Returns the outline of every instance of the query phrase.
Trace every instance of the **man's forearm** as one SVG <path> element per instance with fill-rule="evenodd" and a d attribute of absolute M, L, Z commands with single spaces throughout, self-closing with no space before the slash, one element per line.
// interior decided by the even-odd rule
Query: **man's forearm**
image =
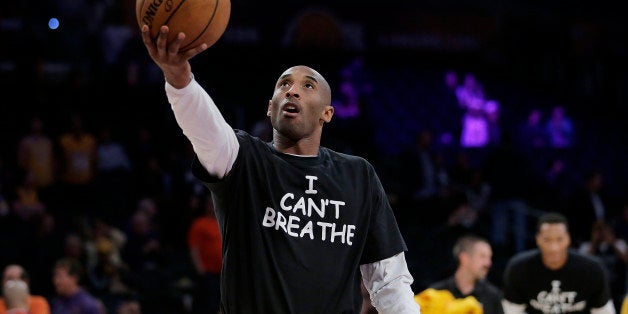
<path fill-rule="evenodd" d="M 372 305 L 377 309 L 378 313 L 403 314 L 416 314 L 420 313 L 420 307 L 414 300 L 414 294 L 410 286 L 413 282 L 413 278 L 408 270 L 405 258 L 405 254 L 402 252 L 393 257 L 369 264 L 361 265 L 360 268 L 365 286 L 370 296 Z"/>
<path fill-rule="evenodd" d="M 178 89 L 166 82 L 166 93 L 177 122 L 185 135 L 190 141 L 201 163 L 209 173 L 218 177 L 224 177 L 230 170 L 237 156 L 239 144 L 233 130 L 225 120 L 211 98 L 199 84 L 192 77 L 192 81 L 184 88 Z"/>

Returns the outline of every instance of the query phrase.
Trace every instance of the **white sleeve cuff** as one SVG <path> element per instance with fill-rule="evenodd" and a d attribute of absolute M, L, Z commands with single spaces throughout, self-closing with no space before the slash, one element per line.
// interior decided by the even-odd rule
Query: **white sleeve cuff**
<path fill-rule="evenodd" d="M 599 308 L 595 308 L 591 309 L 591 314 L 615 314 L 616 312 L 616 310 L 612 301 L 613 300 L 609 300 L 603 307 Z"/>
<path fill-rule="evenodd" d="M 513 303 L 504 299 L 502 299 L 502 305 L 504 312 L 504 314 L 524 314 L 525 312 L 525 305 L 523 304 L 519 304 Z"/>
<path fill-rule="evenodd" d="M 413 282 L 413 278 L 408 269 L 406 264 L 404 251 L 392 257 L 369 264 L 361 265 L 360 268 L 365 286 L 369 294 L 372 303 L 379 313 L 388 314 L 416 314 L 420 313 L 420 308 L 418 304 L 414 299 L 414 294 L 410 286 Z"/>

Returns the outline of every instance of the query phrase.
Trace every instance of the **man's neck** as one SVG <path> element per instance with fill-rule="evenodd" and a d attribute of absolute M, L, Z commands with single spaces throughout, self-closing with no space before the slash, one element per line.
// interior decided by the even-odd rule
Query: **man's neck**
<path fill-rule="evenodd" d="M 273 147 L 278 151 L 282 153 L 299 156 L 317 156 L 320 146 L 320 141 L 316 141 L 309 139 L 302 139 L 296 142 L 282 140 L 275 138 L 273 142 Z"/>
<path fill-rule="evenodd" d="M 471 294 L 475 288 L 476 282 L 477 281 L 475 277 L 460 269 L 458 269 L 454 276 L 456 285 L 459 291 L 465 296 Z"/>

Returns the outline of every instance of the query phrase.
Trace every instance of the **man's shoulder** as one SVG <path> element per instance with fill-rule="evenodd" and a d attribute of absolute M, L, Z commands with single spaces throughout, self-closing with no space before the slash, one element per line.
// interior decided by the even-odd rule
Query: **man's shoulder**
<path fill-rule="evenodd" d="M 523 251 L 513 255 L 509 262 L 512 264 L 517 264 L 524 263 L 535 260 L 540 259 L 540 250 L 536 249 L 531 249 L 529 250 Z"/>
<path fill-rule="evenodd" d="M 238 138 L 239 139 L 256 140 L 263 141 L 260 139 L 252 135 L 246 131 L 241 129 L 233 129 L 234 132 Z"/>
<path fill-rule="evenodd" d="M 429 285 L 430 288 L 433 288 L 439 290 L 445 289 L 448 290 L 455 288 L 455 280 L 453 276 L 452 276 L 436 281 Z"/>
<path fill-rule="evenodd" d="M 513 270 L 517 270 L 517 272 L 527 272 L 532 271 L 538 267 L 541 267 L 542 263 L 540 250 L 536 249 L 531 249 L 517 253 L 511 257 L 508 261 L 506 265 L 506 274 Z"/>
<path fill-rule="evenodd" d="M 370 167 L 370 162 L 365 158 L 361 156 L 351 154 L 337 151 L 327 147 L 321 146 L 319 150 L 321 154 L 329 156 L 330 159 L 334 161 L 341 162 L 341 161 L 359 164 L 369 165 Z"/>
<path fill-rule="evenodd" d="M 244 130 L 235 128 L 237 129 L 233 129 L 237 139 L 241 146 L 244 145 L 249 145 L 247 144 L 262 146 L 269 148 L 271 147 L 270 142 L 267 142 L 256 136 L 255 136 Z"/>
<path fill-rule="evenodd" d="M 272 146 L 270 142 L 266 142 L 258 137 L 251 134 L 244 130 L 238 129 L 233 129 L 233 130 L 240 145 L 241 150 L 250 151 L 253 155 L 257 155 L 260 153 L 265 152 L 272 153 Z"/>
<path fill-rule="evenodd" d="M 86 301 L 91 303 L 92 302 L 98 301 L 99 299 L 95 297 L 92 293 L 87 290 L 83 288 L 82 288 L 74 295 L 80 300 Z"/>
<path fill-rule="evenodd" d="M 569 249 L 569 259 L 577 266 L 594 267 L 603 268 L 603 263 L 599 257 L 591 255 L 581 253 L 575 250 Z"/>
<path fill-rule="evenodd" d="M 489 281 L 485 279 L 477 282 L 477 286 L 482 290 L 490 294 L 501 297 L 502 295 L 502 290 L 497 286 Z"/>

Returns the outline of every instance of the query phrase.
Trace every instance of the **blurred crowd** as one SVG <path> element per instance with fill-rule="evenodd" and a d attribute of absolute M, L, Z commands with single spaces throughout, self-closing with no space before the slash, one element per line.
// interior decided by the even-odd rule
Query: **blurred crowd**
<path fill-rule="evenodd" d="M 338 113 L 323 137 L 325 145 L 340 151 L 362 155 L 377 167 L 409 247 L 407 258 L 417 292 L 451 272 L 454 262 L 449 249 L 461 234 L 474 233 L 488 238 L 495 252 L 490 279 L 499 287 L 502 266 L 511 255 L 533 246 L 533 220 L 545 211 L 561 211 L 570 219 L 574 248 L 593 254 L 609 254 L 617 296 L 625 294 L 626 249 L 606 251 L 611 243 L 628 240 L 628 206 L 622 181 L 606 179 L 626 171 L 596 159 L 581 134 L 590 132 L 566 103 L 515 109 L 506 93 L 493 92 L 496 97 L 487 97 L 491 88 L 479 80 L 476 73 L 456 71 L 448 68 L 426 73 L 371 67 L 361 55 L 338 69 L 334 102 Z M 0 195 L 0 265 L 18 264 L 28 270 L 30 290 L 51 300 L 60 293 L 53 283 L 55 262 L 66 257 L 78 260 L 81 266 L 80 284 L 112 312 L 131 301 L 139 303 L 146 313 L 191 311 L 198 274 L 187 237 L 195 218 L 205 215 L 207 191 L 189 172 L 193 154 L 190 145 L 169 122 L 152 128 L 141 123 L 119 123 L 74 110 L 60 122 L 35 114 L 19 121 L 21 132 L 4 151 Z M 269 124 L 262 117 L 249 121 L 247 131 L 270 141 Z M 612 141 L 604 142 L 601 136 L 597 146 L 613 152 Z M 152 115 L 169 113 L 164 99 L 153 104 L 167 108 Z M 157 93 L 164 87 L 157 84 L 151 92 Z"/>

